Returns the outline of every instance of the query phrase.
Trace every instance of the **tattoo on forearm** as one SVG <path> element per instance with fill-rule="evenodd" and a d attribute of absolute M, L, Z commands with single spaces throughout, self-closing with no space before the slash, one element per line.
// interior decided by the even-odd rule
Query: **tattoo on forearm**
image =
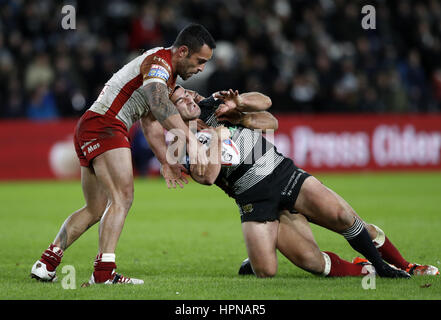
<path fill-rule="evenodd" d="M 179 114 L 176 108 L 169 98 L 167 86 L 161 83 L 157 82 L 153 82 L 144 86 L 142 92 L 149 106 L 151 111 L 157 120 L 162 124 L 164 121 L 166 119 L 172 115 Z"/>

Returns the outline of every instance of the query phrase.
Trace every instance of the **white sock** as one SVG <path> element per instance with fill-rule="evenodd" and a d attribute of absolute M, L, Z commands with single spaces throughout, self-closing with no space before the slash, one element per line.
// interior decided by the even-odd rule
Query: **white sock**
<path fill-rule="evenodd" d="M 373 240 L 374 244 L 377 249 L 381 247 L 384 244 L 385 240 L 385 234 L 383 230 L 382 230 L 378 227 L 372 224 L 371 224 L 376 230 L 377 231 L 377 235 L 375 239 Z"/>
<path fill-rule="evenodd" d="M 328 276 L 331 270 L 331 260 L 329 256 L 329 255 L 324 252 L 321 252 L 323 256 L 325 262 L 325 266 L 324 271 L 323 270 L 322 276 Z"/>
<path fill-rule="evenodd" d="M 113 253 L 103 253 L 101 257 L 101 262 L 115 262 L 115 254 Z"/>

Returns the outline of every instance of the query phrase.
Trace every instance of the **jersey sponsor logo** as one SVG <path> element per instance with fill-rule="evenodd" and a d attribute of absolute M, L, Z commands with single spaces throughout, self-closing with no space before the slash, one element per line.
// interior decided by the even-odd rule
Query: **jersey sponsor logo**
<path fill-rule="evenodd" d="M 158 78 L 163 80 L 166 82 L 168 81 L 169 77 L 169 73 L 165 71 L 165 69 L 161 67 L 157 66 L 159 67 L 157 68 L 152 67 L 148 73 L 146 77 L 147 78 Z"/>
<path fill-rule="evenodd" d="M 171 72 L 171 70 L 167 61 L 162 58 L 158 57 L 159 56 L 154 56 L 153 59 L 153 61 L 159 61 L 157 62 L 163 64 L 165 68 L 166 68 L 168 72 Z"/>
<path fill-rule="evenodd" d="M 166 73 L 169 73 L 167 69 L 163 66 L 156 64 L 152 64 L 151 67 L 151 69 L 157 69 L 161 70 Z"/>

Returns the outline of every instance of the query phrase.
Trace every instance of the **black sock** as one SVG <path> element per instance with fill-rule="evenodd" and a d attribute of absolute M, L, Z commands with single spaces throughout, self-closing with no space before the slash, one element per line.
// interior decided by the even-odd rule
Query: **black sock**
<path fill-rule="evenodd" d="M 374 267 L 378 268 L 385 264 L 381 257 L 379 252 L 375 247 L 369 234 L 362 221 L 357 217 L 356 217 L 353 225 L 345 231 L 341 233 L 349 243 L 353 249 L 360 253 L 367 259 L 371 262 Z"/>

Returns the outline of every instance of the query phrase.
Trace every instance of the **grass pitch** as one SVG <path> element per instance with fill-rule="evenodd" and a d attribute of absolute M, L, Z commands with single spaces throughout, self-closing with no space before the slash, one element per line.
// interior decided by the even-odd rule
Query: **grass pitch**
<path fill-rule="evenodd" d="M 109 299 L 126 300 L 288 300 L 355 299 L 359 300 L 406 299 L 430 300 L 441 299 L 441 277 L 414 277 L 409 280 L 375 279 L 375 289 L 368 290 L 362 289 L 362 278 L 323 278 L 312 275 L 294 266 L 280 254 L 278 275 L 271 279 L 257 279 L 251 276 L 239 277 L 237 271 L 246 254 L 237 207 L 234 202 L 216 187 L 207 187 L 191 182 L 184 189 L 168 190 L 163 179 L 136 179 L 135 184 L 135 201 L 126 221 L 117 249 L 118 272 L 145 280 L 144 286 L 105 286 L 79 287 L 90 277 L 98 243 L 98 227 L 94 226 L 66 251 L 58 272 L 59 281 L 55 283 L 39 283 L 29 277 L 31 266 L 54 238 L 65 218 L 84 204 L 79 181 L 47 182 L 0 182 L 0 198 L 2 205 L 0 220 L 0 300 L 7 300 L 74 300 L 78 299 L 105 300 Z M 440 231 L 441 227 L 441 172 L 418 173 L 319 175 L 320 180 L 345 198 L 364 219 L 381 227 L 409 261 L 434 265 L 441 269 Z M 335 252 L 345 259 L 350 260 L 357 255 L 341 236 L 316 226 L 311 226 L 321 249 Z M 63 277 L 72 276 L 69 272 L 62 274 L 62 268 L 68 265 L 73 266 L 75 270 L 75 290 L 62 289 Z"/>

